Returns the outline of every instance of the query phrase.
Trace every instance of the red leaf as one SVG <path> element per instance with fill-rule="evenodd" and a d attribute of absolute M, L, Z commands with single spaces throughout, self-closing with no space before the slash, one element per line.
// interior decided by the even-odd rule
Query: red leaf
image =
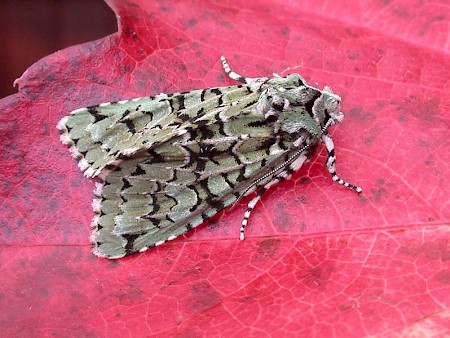
<path fill-rule="evenodd" d="M 18 81 L 19 93 L 0 101 L 2 154 L 1 225 L 0 325 L 4 336 L 212 336 L 319 336 L 407 336 L 419 331 L 425 336 L 449 334 L 450 274 L 449 205 L 449 91 L 448 6 L 413 1 L 348 3 L 340 0 L 293 3 L 277 1 L 190 2 L 108 1 L 120 19 L 119 33 L 103 39 L 63 50 L 33 64 Z M 343 97 L 346 120 L 332 129 L 341 177 L 364 187 L 361 197 L 332 182 L 324 166 L 324 149 L 290 181 L 284 182 L 263 197 L 250 219 L 245 243 L 237 239 L 245 204 L 223 214 L 181 239 L 117 262 L 93 257 L 89 242 L 93 182 L 84 178 L 59 140 L 55 123 L 74 109 L 107 101 L 233 84 L 221 68 L 219 56 L 226 55 L 233 70 L 250 77 L 266 76 L 293 67 L 313 84 L 328 85 Z"/>

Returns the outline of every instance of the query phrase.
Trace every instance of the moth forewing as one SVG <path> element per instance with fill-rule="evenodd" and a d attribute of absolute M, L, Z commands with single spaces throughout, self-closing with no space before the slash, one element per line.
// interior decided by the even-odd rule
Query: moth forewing
<path fill-rule="evenodd" d="M 119 258 L 160 245 L 185 233 L 253 191 L 258 191 L 249 203 L 240 228 L 240 239 L 244 239 L 244 231 L 252 210 L 266 190 L 275 184 L 290 177 L 312 154 L 312 149 L 320 140 L 324 141 L 328 154 L 326 166 L 335 181 L 358 192 L 363 190 L 339 178 L 335 169 L 334 143 L 326 128 L 334 123 L 342 121 L 343 115 L 340 111 L 340 97 L 326 87 L 322 91 L 307 84 L 299 74 L 270 78 L 246 78 L 232 71 L 223 56 L 221 60 L 225 71 L 231 78 L 244 84 L 198 90 L 185 93 L 167 94 L 108 103 L 75 110 L 57 124 L 62 142 L 68 146 L 73 157 L 78 161 L 80 169 L 89 177 L 97 177 L 93 207 L 95 215 L 92 221 L 94 253 L 100 257 Z"/>

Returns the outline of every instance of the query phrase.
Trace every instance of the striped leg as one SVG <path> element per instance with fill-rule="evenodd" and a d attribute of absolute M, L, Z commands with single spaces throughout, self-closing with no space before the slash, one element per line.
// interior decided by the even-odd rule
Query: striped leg
<path fill-rule="evenodd" d="M 269 182 L 265 183 L 261 189 L 257 193 L 255 197 L 248 203 L 240 229 L 240 240 L 244 240 L 245 236 L 244 231 L 251 213 L 254 208 L 256 204 L 261 198 L 264 193 L 272 186 L 282 181 L 290 178 L 293 172 L 297 171 L 303 164 L 307 159 L 307 151 L 299 155 L 291 164 L 286 167 L 280 172 L 273 177 Z M 257 187 L 261 185 L 257 185 Z"/>
<path fill-rule="evenodd" d="M 362 188 L 352 184 L 342 179 L 337 175 L 336 170 L 336 159 L 334 149 L 334 145 L 333 141 L 331 137 L 326 130 L 325 130 L 322 136 L 322 140 L 324 141 L 328 154 L 326 164 L 327 169 L 331 173 L 332 179 L 338 183 L 355 191 L 358 193 L 362 193 Z"/>

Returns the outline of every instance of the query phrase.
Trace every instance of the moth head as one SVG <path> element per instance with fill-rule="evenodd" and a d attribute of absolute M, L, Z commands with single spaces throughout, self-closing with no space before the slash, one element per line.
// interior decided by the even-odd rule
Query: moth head
<path fill-rule="evenodd" d="M 333 93 L 329 87 L 324 87 L 322 92 L 324 108 L 325 115 L 328 115 L 331 120 L 331 124 L 342 121 L 345 115 L 340 111 L 341 107 L 340 106 L 341 100 L 340 96 Z M 327 118 L 327 116 L 324 117 Z"/>

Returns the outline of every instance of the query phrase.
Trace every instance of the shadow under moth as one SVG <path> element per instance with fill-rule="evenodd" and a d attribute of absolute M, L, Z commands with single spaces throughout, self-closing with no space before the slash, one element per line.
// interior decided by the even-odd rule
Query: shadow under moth
<path fill-rule="evenodd" d="M 116 102 L 110 102 L 75 110 L 58 123 L 61 141 L 68 146 L 79 167 L 87 177 L 97 178 L 93 204 L 95 215 L 92 221 L 93 232 L 91 238 L 96 256 L 116 259 L 160 245 L 185 233 L 252 192 L 257 192 L 248 204 L 240 229 L 240 239 L 244 240 L 244 231 L 252 210 L 265 191 L 278 182 L 287 179 L 307 161 L 318 142 L 323 141 L 328 152 L 326 166 L 333 180 L 359 193 L 362 189 L 341 179 L 336 173 L 333 141 L 327 128 L 344 118 L 340 110 L 340 98 L 326 86 L 322 91 L 307 84 L 298 73 L 282 77 L 275 74 L 273 78 L 245 78 L 231 70 L 224 57 L 221 57 L 223 68 L 231 78 L 243 84 L 138 98 Z"/>

